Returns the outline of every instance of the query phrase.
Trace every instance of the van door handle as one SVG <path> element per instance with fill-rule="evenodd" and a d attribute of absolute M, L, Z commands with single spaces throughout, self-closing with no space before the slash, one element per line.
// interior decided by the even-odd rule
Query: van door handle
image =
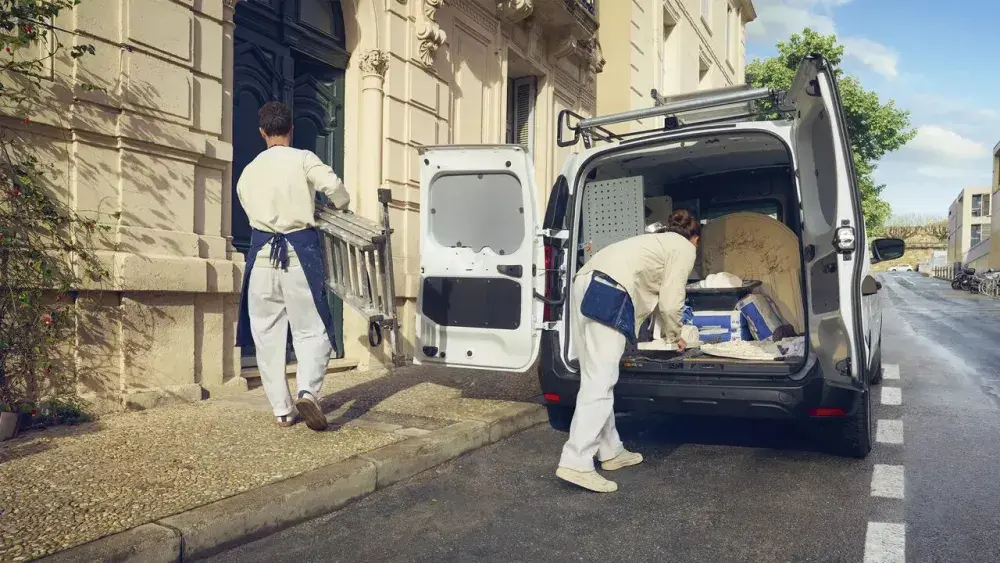
<path fill-rule="evenodd" d="M 501 274 L 516 278 L 521 278 L 523 274 L 523 267 L 520 265 L 497 265 L 497 271 Z"/>

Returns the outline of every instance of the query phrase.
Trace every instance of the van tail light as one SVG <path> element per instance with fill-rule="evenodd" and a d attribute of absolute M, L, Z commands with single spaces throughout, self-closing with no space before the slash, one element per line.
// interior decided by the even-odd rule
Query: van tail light
<path fill-rule="evenodd" d="M 560 395 L 553 393 L 546 393 L 542 395 L 546 402 L 551 403 L 560 403 Z"/>
<path fill-rule="evenodd" d="M 843 416 L 847 413 L 844 409 L 838 408 L 813 408 L 809 410 L 809 416 L 814 417 L 832 417 Z"/>

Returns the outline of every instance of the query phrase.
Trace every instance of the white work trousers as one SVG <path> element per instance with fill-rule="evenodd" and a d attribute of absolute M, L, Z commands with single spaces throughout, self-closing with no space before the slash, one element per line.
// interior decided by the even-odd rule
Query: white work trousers
<path fill-rule="evenodd" d="M 625 449 L 616 430 L 613 403 L 613 391 L 619 376 L 619 364 L 625 348 L 626 337 L 616 330 L 585 317 L 581 312 L 581 303 L 593 276 L 589 274 L 577 277 L 573 286 L 573 305 L 571 312 L 574 332 L 573 337 L 581 370 L 581 382 L 568 439 L 564 446 L 559 465 L 574 470 L 586 472 L 595 470 L 594 455 L 601 461 L 607 461 L 622 453 Z"/>
<path fill-rule="evenodd" d="M 296 379 L 298 391 L 308 391 L 318 400 L 332 350 L 326 330 L 315 304 L 302 268 L 289 247 L 289 265 L 286 272 L 268 263 L 266 248 L 261 251 L 251 272 L 248 291 L 249 320 L 256 351 L 257 365 L 265 391 L 275 416 L 290 415 L 293 409 L 293 400 L 290 395 L 285 374 L 287 333 L 291 324 L 292 341 L 297 363 Z"/>

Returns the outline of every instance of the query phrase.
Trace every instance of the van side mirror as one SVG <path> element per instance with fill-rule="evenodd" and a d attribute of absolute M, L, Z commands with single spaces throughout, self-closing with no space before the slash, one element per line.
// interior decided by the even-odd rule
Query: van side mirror
<path fill-rule="evenodd" d="M 872 264 L 884 261 L 894 260 L 902 257 L 905 252 L 905 243 L 902 239 L 894 238 L 875 239 L 871 244 Z"/>

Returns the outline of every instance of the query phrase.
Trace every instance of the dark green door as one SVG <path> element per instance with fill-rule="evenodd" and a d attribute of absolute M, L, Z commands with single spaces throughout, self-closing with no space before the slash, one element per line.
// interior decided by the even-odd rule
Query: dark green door
<path fill-rule="evenodd" d="M 294 3 L 277 0 L 247 0 L 236 5 L 234 46 L 232 233 L 234 247 L 245 254 L 249 248 L 251 228 L 235 190 L 242 170 L 266 147 L 257 130 L 257 111 L 267 101 L 281 101 L 292 106 L 294 123 L 293 146 L 314 152 L 343 176 L 343 120 L 344 74 L 348 58 L 344 45 L 343 24 L 339 0 L 304 0 Z M 337 341 L 337 357 L 343 357 L 343 306 L 340 299 L 331 295 Z M 242 348 L 243 367 L 255 365 L 254 350 L 252 346 Z M 289 334 L 288 361 L 294 361 Z"/>
<path fill-rule="evenodd" d="M 343 176 L 343 116 L 344 72 L 327 65 L 307 60 L 297 61 L 293 97 L 294 122 L 293 147 L 312 151 L 333 168 L 339 175 Z M 341 359 L 344 355 L 343 332 L 343 301 L 331 293 L 329 294 L 336 334 L 336 356 Z M 320 202 L 326 197 L 319 195 Z"/>

